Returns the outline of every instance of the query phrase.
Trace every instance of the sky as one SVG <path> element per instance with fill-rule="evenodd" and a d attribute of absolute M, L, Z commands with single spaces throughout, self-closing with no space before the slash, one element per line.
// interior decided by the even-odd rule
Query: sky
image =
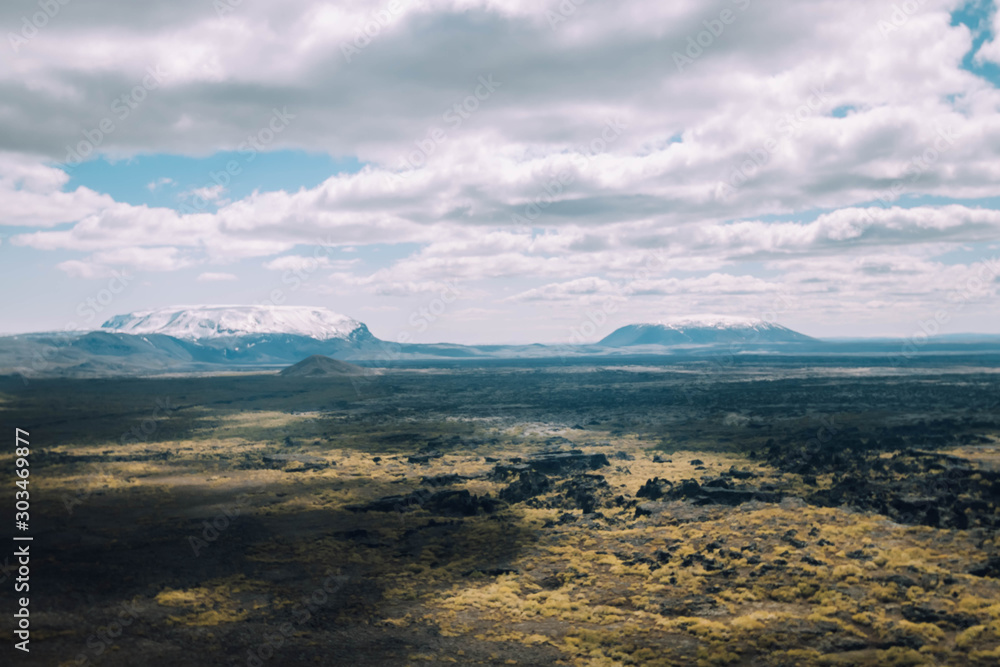
<path fill-rule="evenodd" d="M 783 0 L 390 0 L 324 3 L 305 0 L 148 0 L 8 0 L 0 12 L 0 333 L 96 328 L 113 314 L 177 305 L 256 304 L 323 306 L 363 321 L 382 339 L 466 343 L 560 343 L 578 339 L 581 330 L 597 341 L 621 325 L 709 313 L 766 319 L 818 337 L 915 335 L 922 331 L 1000 333 L 1000 15 L 993 0 Z"/>

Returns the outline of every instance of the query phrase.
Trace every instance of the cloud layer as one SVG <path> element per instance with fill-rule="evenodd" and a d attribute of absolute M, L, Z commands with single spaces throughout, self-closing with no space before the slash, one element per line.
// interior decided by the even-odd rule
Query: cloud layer
<path fill-rule="evenodd" d="M 401 243 L 416 249 L 381 265 L 314 259 L 310 288 L 328 294 L 361 290 L 388 299 L 431 293 L 462 280 L 471 305 L 572 322 L 598 299 L 624 299 L 628 316 L 657 318 L 683 310 L 747 314 L 783 294 L 803 322 L 872 317 L 879 304 L 904 303 L 917 315 L 880 313 L 882 330 L 940 306 L 943 293 L 997 252 L 1000 217 L 990 199 L 1000 194 L 1000 95 L 993 83 L 963 66 L 963 62 L 998 63 L 996 7 L 979 2 L 986 39 L 975 49 L 977 33 L 951 18 L 964 2 L 939 0 L 893 6 L 854 0 L 767 4 L 759 0 L 501 3 L 489 0 L 399 0 L 329 5 L 315 2 L 104 2 L 66 5 L 33 32 L 37 3 L 6 3 L 0 10 L 10 44 L 0 75 L 0 224 L 12 228 L 11 245 L 72 256 L 52 263 L 69 277 L 94 278 L 125 267 L 155 274 L 202 266 L 200 282 L 232 283 L 230 264 L 253 257 L 264 271 L 298 270 L 319 248 Z M 292 148 L 356 157 L 365 167 L 298 191 L 263 191 L 232 201 L 225 186 L 240 173 L 208 173 L 182 206 L 159 208 L 129 204 L 83 186 L 68 192 L 66 171 L 79 158 L 163 153 L 199 155 L 236 150 L 244 161 L 261 152 Z M 995 282 L 980 289 L 976 304 L 996 297 Z M 529 310 L 538 303 L 553 304 L 544 316 Z"/>

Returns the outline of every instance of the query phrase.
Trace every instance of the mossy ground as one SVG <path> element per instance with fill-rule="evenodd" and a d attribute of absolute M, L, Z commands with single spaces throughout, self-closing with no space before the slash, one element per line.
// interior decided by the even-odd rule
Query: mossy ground
<path fill-rule="evenodd" d="M 824 376 L 830 391 L 792 408 L 790 396 L 810 393 L 791 379 L 779 402 L 768 377 L 744 377 L 747 386 L 718 385 L 718 406 L 691 405 L 676 389 L 680 375 L 654 405 L 623 400 L 652 380 L 616 370 L 609 386 L 608 370 L 512 374 L 487 393 L 486 374 L 390 372 L 362 392 L 344 380 L 298 385 L 267 376 L 102 383 L 81 381 L 23 391 L 8 385 L 0 396 L 0 414 L 33 422 L 33 528 L 38 556 L 33 568 L 32 653 L 21 665 L 231 665 L 262 664 L 783 665 L 993 665 L 1000 661 L 1000 580 L 967 573 L 1000 550 L 1000 538 L 988 528 L 958 530 L 896 524 L 877 514 L 808 505 L 796 497 L 808 489 L 801 476 L 779 472 L 751 456 L 770 436 L 816 431 L 818 404 L 839 427 L 881 428 L 928 415 L 960 417 L 956 431 L 974 430 L 982 440 L 946 451 L 989 468 L 1000 462 L 994 413 L 968 411 L 969 399 L 942 379 L 926 404 L 897 401 L 887 388 L 882 402 L 858 394 L 855 377 Z M 613 492 L 631 499 L 649 478 L 706 480 L 732 468 L 755 473 L 754 484 L 771 485 L 789 497 L 779 503 L 748 502 L 733 508 L 673 501 L 654 514 L 637 517 L 634 506 L 607 504 L 593 514 L 546 505 L 554 495 L 470 517 L 438 516 L 421 507 L 391 512 L 352 512 L 346 506 L 426 488 L 423 478 L 456 473 L 465 479 L 453 487 L 495 497 L 505 484 L 487 476 L 496 463 L 555 447 L 605 453 L 612 464 L 600 470 Z M 150 417 L 157 397 L 169 396 L 175 409 Z M 149 419 L 154 425 L 140 439 L 121 436 Z M 417 452 L 434 453 L 427 463 L 407 462 Z M 739 402 L 753 388 L 759 398 Z"/>

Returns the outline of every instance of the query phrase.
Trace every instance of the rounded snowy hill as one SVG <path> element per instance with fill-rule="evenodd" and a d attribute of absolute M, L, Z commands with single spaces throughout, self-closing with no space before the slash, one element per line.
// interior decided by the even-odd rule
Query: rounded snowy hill
<path fill-rule="evenodd" d="M 322 341 L 334 339 L 349 340 L 370 335 L 363 323 L 324 308 L 288 306 L 194 306 L 163 308 L 114 316 L 101 326 L 104 331 L 136 335 L 159 334 L 181 339 L 194 340 L 265 334 L 282 334 L 306 337 Z"/>
<path fill-rule="evenodd" d="M 765 343 L 812 342 L 813 338 L 776 324 L 756 319 L 722 316 L 682 317 L 656 323 L 631 324 L 618 329 L 600 341 L 599 345 L 610 347 L 623 347 L 641 345 L 698 345 L 728 343 Z"/>

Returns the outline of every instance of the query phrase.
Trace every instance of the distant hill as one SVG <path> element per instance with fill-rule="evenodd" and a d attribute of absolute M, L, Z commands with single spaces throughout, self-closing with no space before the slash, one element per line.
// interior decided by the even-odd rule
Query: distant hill
<path fill-rule="evenodd" d="M 930 353 L 977 364 L 983 355 L 1000 355 L 1000 337 L 985 334 L 933 337 L 915 342 L 905 339 L 815 339 L 779 325 L 759 320 L 721 316 L 705 316 L 623 326 L 598 343 L 582 344 L 479 345 L 396 343 L 377 339 L 363 323 L 321 307 L 200 306 L 143 311 L 112 317 L 97 331 L 68 331 L 0 336 L 0 376 L 49 377 L 104 377 L 149 376 L 177 373 L 268 372 L 282 371 L 284 377 L 325 377 L 366 375 L 415 363 L 491 364 L 576 363 L 584 359 L 611 360 L 647 356 L 681 360 L 725 354 L 802 356 L 807 355 L 848 357 L 869 356 L 873 365 L 901 365 L 916 362 L 915 351 L 926 361 Z"/>
<path fill-rule="evenodd" d="M 279 375 L 287 377 L 337 377 L 367 375 L 374 372 L 359 366 L 320 355 L 314 355 L 281 371 Z"/>
<path fill-rule="evenodd" d="M 761 320 L 727 317 L 687 318 L 649 324 L 631 324 L 618 329 L 597 343 L 605 347 L 622 347 L 644 345 L 674 346 L 679 345 L 704 345 L 737 343 L 760 344 L 799 342 L 815 342 L 815 339 L 782 326 Z"/>

